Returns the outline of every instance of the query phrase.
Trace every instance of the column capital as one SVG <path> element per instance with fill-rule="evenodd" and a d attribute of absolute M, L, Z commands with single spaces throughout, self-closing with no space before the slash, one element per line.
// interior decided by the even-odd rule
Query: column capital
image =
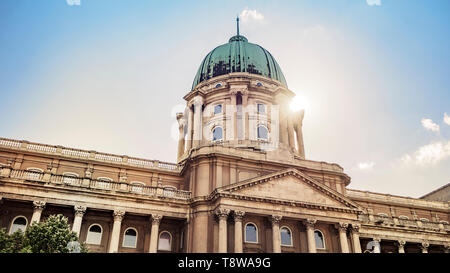
<path fill-rule="evenodd" d="M 305 219 L 307 220 L 303 221 L 304 225 L 308 228 L 314 229 L 314 225 L 316 224 L 317 220 L 315 219 Z"/>
<path fill-rule="evenodd" d="M 114 221 L 116 221 L 121 222 L 123 219 L 125 215 L 125 212 L 124 211 L 116 210 L 113 213 Z"/>
<path fill-rule="evenodd" d="M 335 224 L 335 227 L 340 231 L 346 232 L 348 227 L 348 223 L 338 222 L 340 223 Z"/>
<path fill-rule="evenodd" d="M 237 211 L 235 210 L 233 215 L 235 222 L 238 221 L 242 221 L 243 217 L 244 217 L 245 213 L 244 211 Z"/>
<path fill-rule="evenodd" d="M 381 242 L 381 238 L 379 237 L 375 237 L 371 240 L 378 242 L 379 244 Z"/>
<path fill-rule="evenodd" d="M 218 208 L 213 212 L 218 216 L 219 220 L 227 219 L 229 212 L 230 214 L 230 209 L 222 208 L 218 207 L 220 208 Z"/>
<path fill-rule="evenodd" d="M 428 241 L 424 241 L 421 243 L 421 247 L 423 250 L 427 250 L 429 246 L 430 245 Z"/>
<path fill-rule="evenodd" d="M 404 247 L 406 243 L 406 241 L 404 240 L 399 240 L 395 243 L 400 247 Z"/>
<path fill-rule="evenodd" d="M 359 224 L 352 224 L 351 228 L 352 232 L 357 233 L 359 233 L 359 231 L 361 227 L 361 225 Z"/>
<path fill-rule="evenodd" d="M 83 206 L 74 206 L 75 216 L 75 217 L 79 216 L 77 217 L 81 217 L 85 214 L 87 207 Z"/>
<path fill-rule="evenodd" d="M 151 219 L 152 225 L 159 225 L 163 217 L 162 215 L 154 214 L 152 214 Z"/>
<path fill-rule="evenodd" d="M 276 224 L 277 226 L 281 220 L 283 216 L 279 215 L 272 215 L 270 219 L 270 220 L 273 226 L 274 225 Z"/>
<path fill-rule="evenodd" d="M 41 211 L 45 208 L 46 204 L 46 202 L 45 201 L 35 200 L 37 201 L 33 201 L 33 209 L 36 210 L 41 210 Z"/>
<path fill-rule="evenodd" d="M 448 244 L 444 244 L 444 249 L 445 253 L 449 253 L 450 251 L 450 243 L 446 243 Z"/>

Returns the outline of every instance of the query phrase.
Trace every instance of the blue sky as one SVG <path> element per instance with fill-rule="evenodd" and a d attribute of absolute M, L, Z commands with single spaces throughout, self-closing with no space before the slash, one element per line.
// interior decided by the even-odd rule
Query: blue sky
<path fill-rule="evenodd" d="M 80 0 L 80 5 L 69 5 L 67 0 L 32 1 L 18 0 L 2 0 L 0 7 L 0 136 L 174 162 L 176 158 L 176 123 L 174 113 L 184 104 L 182 97 L 189 91 L 197 69 L 205 55 L 215 47 L 226 42 L 235 32 L 235 16 L 241 14 L 241 34 L 270 51 L 282 68 L 290 89 L 307 101 L 304 129 L 306 155 L 308 159 L 339 163 L 352 178 L 350 188 L 417 197 L 450 182 L 450 121 L 444 122 L 445 113 L 450 116 L 450 1 L 378 0 L 319 1 L 207 1 Z"/>

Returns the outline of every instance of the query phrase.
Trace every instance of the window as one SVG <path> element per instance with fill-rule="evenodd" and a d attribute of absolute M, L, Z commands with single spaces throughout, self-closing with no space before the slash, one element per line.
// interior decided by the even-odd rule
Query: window
<path fill-rule="evenodd" d="M 258 103 L 257 106 L 257 112 L 260 113 L 266 113 L 265 105 L 263 104 Z"/>
<path fill-rule="evenodd" d="M 292 246 L 292 235 L 291 230 L 287 227 L 283 227 L 280 229 L 281 245 L 286 246 Z"/>
<path fill-rule="evenodd" d="M 76 183 L 76 179 L 78 176 L 78 174 L 69 172 L 65 172 L 67 173 L 63 173 L 63 183 L 71 185 Z"/>
<path fill-rule="evenodd" d="M 215 127 L 213 130 L 213 138 L 212 140 L 214 141 L 218 141 L 223 139 L 222 128 L 223 127 Z"/>
<path fill-rule="evenodd" d="M 103 189 L 109 189 L 110 187 L 110 182 L 112 182 L 112 179 L 111 178 L 103 177 L 98 177 L 97 180 L 98 180 L 97 183 L 97 187 Z"/>
<path fill-rule="evenodd" d="M 97 224 L 94 224 L 89 227 L 87 236 L 86 241 L 87 244 L 99 245 L 101 244 L 102 234 L 102 229 L 101 225 Z"/>
<path fill-rule="evenodd" d="M 160 233 L 158 245 L 158 250 L 171 251 L 171 242 L 172 237 L 170 233 L 166 231 L 164 231 Z"/>
<path fill-rule="evenodd" d="M 245 242 L 256 243 L 258 242 L 258 231 L 256 225 L 252 223 L 248 223 L 245 227 Z"/>
<path fill-rule="evenodd" d="M 27 168 L 27 171 L 30 171 L 27 174 L 26 179 L 33 180 L 40 180 L 40 178 L 43 172 L 43 170 L 38 168 Z"/>
<path fill-rule="evenodd" d="M 260 82 L 257 82 L 256 86 L 261 87 L 264 85 Z"/>
<path fill-rule="evenodd" d="M 215 105 L 214 108 L 214 113 L 215 115 L 218 114 L 222 113 L 222 104 L 217 104 L 219 105 Z"/>
<path fill-rule="evenodd" d="M 20 230 L 23 232 L 24 232 L 27 226 L 27 219 L 23 216 L 19 216 L 15 218 L 14 217 L 12 224 L 10 228 L 10 234 L 11 234 L 19 230 Z"/>
<path fill-rule="evenodd" d="M 136 248 L 137 238 L 137 231 L 133 228 L 129 228 L 125 231 L 123 241 L 123 247 L 125 247 Z"/>
<path fill-rule="evenodd" d="M 219 82 L 218 85 L 217 83 L 215 87 L 217 88 L 222 86 L 221 82 L 220 84 Z"/>
<path fill-rule="evenodd" d="M 131 182 L 130 189 L 131 192 L 137 193 L 141 193 L 143 192 L 143 188 L 145 185 L 144 183 L 140 182 Z"/>
<path fill-rule="evenodd" d="M 267 140 L 268 140 L 268 131 L 266 127 L 261 125 L 257 127 L 257 135 L 258 139 Z"/>
<path fill-rule="evenodd" d="M 314 234 L 315 238 L 316 248 L 319 249 L 325 249 L 325 244 L 324 237 L 321 231 L 317 230 L 315 230 Z"/>

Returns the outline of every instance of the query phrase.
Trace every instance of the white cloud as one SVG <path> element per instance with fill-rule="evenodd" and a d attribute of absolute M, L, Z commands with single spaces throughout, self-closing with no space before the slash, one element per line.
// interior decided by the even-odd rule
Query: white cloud
<path fill-rule="evenodd" d="M 381 4 L 381 0 L 366 0 L 366 3 L 370 6 L 375 6 L 373 5 L 377 6 L 380 6 Z"/>
<path fill-rule="evenodd" d="M 424 117 L 421 121 L 423 127 L 428 130 L 435 132 L 439 132 L 440 129 L 439 126 L 430 119 L 425 119 Z"/>
<path fill-rule="evenodd" d="M 447 123 L 445 124 L 450 125 L 450 116 L 447 115 L 447 113 L 444 113 L 444 118 L 443 119 L 444 123 Z"/>
<path fill-rule="evenodd" d="M 242 21 L 243 22 L 247 22 L 252 20 L 256 21 L 260 21 L 264 20 L 264 18 L 263 14 L 262 14 L 256 10 L 251 10 L 246 7 L 240 14 L 239 16 Z"/>
<path fill-rule="evenodd" d="M 434 142 L 423 146 L 418 148 L 413 154 L 407 154 L 403 155 L 400 159 L 401 162 L 408 165 L 415 165 L 419 166 L 434 165 L 445 159 L 450 157 L 450 140 L 445 142 Z"/>
<path fill-rule="evenodd" d="M 358 163 L 358 168 L 361 170 L 372 170 L 374 165 L 376 164 L 373 162 L 360 162 L 362 163 Z"/>

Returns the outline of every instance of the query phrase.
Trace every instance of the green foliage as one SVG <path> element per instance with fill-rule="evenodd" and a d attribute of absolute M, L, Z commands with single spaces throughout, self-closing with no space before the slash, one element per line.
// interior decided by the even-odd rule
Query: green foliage
<path fill-rule="evenodd" d="M 24 234 L 21 230 L 11 234 L 7 234 L 4 228 L 0 230 L 0 253 L 68 253 L 67 244 L 72 241 L 79 241 L 76 233 L 70 230 L 67 218 L 60 214 L 49 216 L 45 222 L 35 223 L 28 227 Z M 81 244 L 81 252 L 84 253 L 88 252 L 87 247 L 83 244 Z"/>

